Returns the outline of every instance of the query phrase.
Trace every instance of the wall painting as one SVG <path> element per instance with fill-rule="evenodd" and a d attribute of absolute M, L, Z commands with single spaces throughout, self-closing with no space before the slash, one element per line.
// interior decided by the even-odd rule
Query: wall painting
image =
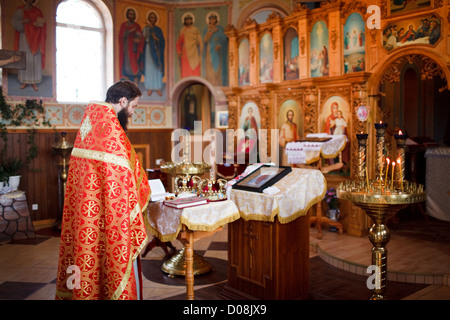
<path fill-rule="evenodd" d="M 177 81 L 185 77 L 194 76 L 202 77 L 215 86 L 228 86 L 228 39 L 225 35 L 224 31 L 228 23 L 228 6 L 214 6 L 214 8 L 208 7 L 200 7 L 176 8 L 174 12 L 175 46 L 175 78 Z"/>
<path fill-rule="evenodd" d="M 261 118 L 258 106 L 253 102 L 248 102 L 243 106 L 239 120 L 239 128 L 245 131 L 249 130 L 254 129 L 255 139 L 246 139 L 245 137 L 238 142 L 237 152 L 240 153 L 242 152 L 249 153 L 256 147 L 257 136 L 258 134 L 258 130 L 261 126 Z M 248 133 L 249 137 L 252 134 Z"/>
<path fill-rule="evenodd" d="M 242 86 L 247 85 L 250 83 L 249 78 L 250 64 L 249 57 L 250 59 L 249 50 L 249 42 L 247 38 L 243 38 L 240 42 L 238 50 L 239 67 L 238 74 L 238 80 L 239 86 Z"/>
<path fill-rule="evenodd" d="M 347 19 L 344 28 L 344 73 L 350 73 L 365 70 L 365 24 L 362 17 L 359 13 L 352 13 Z"/>
<path fill-rule="evenodd" d="M 273 41 L 270 33 L 266 33 L 261 37 L 260 44 L 259 52 L 260 64 L 259 75 L 260 83 L 269 83 L 273 82 Z"/>
<path fill-rule="evenodd" d="M 312 29 L 310 36 L 310 76 L 314 77 L 329 76 L 329 67 L 328 50 L 329 46 L 328 35 L 328 29 L 324 21 L 319 20 L 315 23 Z"/>
<path fill-rule="evenodd" d="M 348 137 L 351 115 L 349 105 L 347 101 L 343 97 L 339 96 L 332 96 L 326 100 L 322 107 L 321 111 L 319 115 L 319 128 L 320 132 L 326 133 L 330 135 L 335 135 L 344 134 Z"/>
<path fill-rule="evenodd" d="M 299 64 L 298 60 L 299 54 L 299 41 L 297 31 L 293 28 L 289 28 L 286 32 L 284 38 L 284 80 L 295 80 L 299 78 Z"/>
<path fill-rule="evenodd" d="M 54 97 L 53 82 L 53 47 L 51 30 L 53 29 L 53 20 L 51 14 L 53 11 L 53 3 L 49 1 L 42 1 L 29 4 L 19 0 L 7 1 L 2 9 L 2 15 L 5 21 L 2 31 L 2 48 L 8 50 L 20 52 L 20 56 L 24 55 L 25 68 L 15 69 L 4 69 L 2 85 L 6 95 L 26 98 L 35 98 L 49 100 Z M 25 30 L 30 30 L 26 36 Z"/>
<path fill-rule="evenodd" d="M 435 15 L 428 15 L 426 16 L 418 17 L 392 23 L 386 26 L 386 27 L 383 31 L 383 45 L 386 50 L 389 51 L 405 46 L 412 45 L 435 45 L 441 37 L 441 20 Z"/>
<path fill-rule="evenodd" d="M 127 3 L 118 3 L 116 18 L 118 22 L 119 29 L 117 37 L 118 45 L 118 63 L 119 67 L 118 71 L 120 79 L 127 79 L 136 82 L 139 86 L 143 94 L 141 101 L 164 101 L 167 94 L 166 88 L 167 78 L 166 70 L 167 62 L 167 51 L 166 46 L 167 32 L 166 28 L 167 22 L 167 12 L 162 8 L 155 6 L 142 5 L 138 4 L 131 6 Z"/>

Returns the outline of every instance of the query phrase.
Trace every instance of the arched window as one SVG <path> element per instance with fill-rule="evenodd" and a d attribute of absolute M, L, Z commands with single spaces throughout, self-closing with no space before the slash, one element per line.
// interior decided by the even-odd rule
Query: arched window
<path fill-rule="evenodd" d="M 105 47 L 106 41 L 105 36 L 106 32 L 103 17 L 99 10 L 87 1 L 81 0 L 67 0 L 60 3 L 57 8 L 56 17 L 56 84 L 57 100 L 60 102 L 80 102 L 82 103 L 95 100 L 100 101 L 104 99 L 105 93 L 106 81 L 105 62 L 106 58 Z"/>

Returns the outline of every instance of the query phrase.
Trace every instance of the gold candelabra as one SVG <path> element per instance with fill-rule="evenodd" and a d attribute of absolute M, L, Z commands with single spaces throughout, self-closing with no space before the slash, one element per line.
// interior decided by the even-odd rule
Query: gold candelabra
<path fill-rule="evenodd" d="M 426 200 L 426 194 L 422 185 L 404 180 L 404 147 L 406 140 L 406 135 L 399 134 L 395 136 L 397 143 L 397 161 L 392 159 L 391 180 L 388 182 L 388 175 L 390 159 L 386 158 L 387 165 L 384 167 L 385 147 L 385 135 L 387 124 L 375 124 L 377 141 L 376 150 L 376 174 L 375 179 L 369 179 L 367 170 L 366 155 L 366 148 L 367 134 L 357 134 L 359 147 L 357 180 L 351 180 L 340 184 L 337 190 L 338 198 L 351 201 L 357 206 L 363 209 L 373 222 L 368 235 L 373 246 L 372 251 L 372 265 L 376 266 L 379 272 L 379 282 L 375 284 L 371 300 L 382 300 L 386 289 L 387 271 L 387 245 L 390 239 L 390 234 L 386 224 L 387 219 L 400 210 L 411 204 L 422 202 Z M 394 175 L 396 164 L 398 164 L 397 175 Z"/>
<path fill-rule="evenodd" d="M 171 176 L 184 175 L 190 175 L 188 176 L 197 175 L 201 175 L 211 169 L 211 165 L 207 163 L 203 162 L 190 162 L 190 135 L 188 134 L 183 137 L 183 141 L 184 145 L 182 161 L 175 162 L 167 162 L 161 165 L 161 171 L 173 175 Z"/>
<path fill-rule="evenodd" d="M 66 185 L 67 177 L 68 171 L 67 173 L 68 160 L 71 152 L 73 148 L 73 144 L 66 141 L 66 132 L 61 132 L 61 140 L 53 145 L 53 149 L 60 155 L 62 159 L 62 163 L 59 165 L 62 167 L 60 175 L 60 181 L 62 181 L 62 191 L 60 185 L 58 193 L 59 195 L 59 204 L 60 210 L 58 222 L 56 224 L 56 229 L 60 230 L 60 225 L 62 217 L 62 213 L 64 202 Z"/>
<path fill-rule="evenodd" d="M 208 189 L 203 192 L 202 185 L 207 184 L 211 184 L 214 179 L 214 174 L 210 164 L 203 162 L 190 162 L 190 138 L 189 134 L 183 137 L 184 147 L 182 160 L 178 162 L 168 162 L 161 165 L 161 171 L 169 174 L 174 177 L 174 189 L 176 195 L 180 197 L 192 194 L 205 197 L 212 201 L 218 200 L 213 197 L 218 195 L 207 193 Z M 167 273 L 171 276 L 177 275 L 182 276 L 186 276 L 186 264 L 185 253 L 186 249 L 183 242 L 183 248 L 177 252 L 174 256 L 164 262 L 161 268 L 163 272 Z M 209 261 L 194 251 L 193 254 L 193 274 L 198 275 L 206 273 L 214 269 Z M 201 180 L 200 176 L 210 170 L 210 179 Z M 225 195 L 225 189 L 222 194 Z"/>

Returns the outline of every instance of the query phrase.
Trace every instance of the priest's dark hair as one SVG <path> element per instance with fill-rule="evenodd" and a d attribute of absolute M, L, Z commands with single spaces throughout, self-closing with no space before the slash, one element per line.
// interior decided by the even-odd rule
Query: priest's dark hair
<path fill-rule="evenodd" d="M 138 86 L 133 82 L 128 80 L 122 80 L 115 83 L 107 90 L 105 102 L 110 103 L 119 103 L 119 100 L 123 97 L 127 98 L 128 100 L 132 100 L 138 97 L 142 96 L 142 93 Z"/>

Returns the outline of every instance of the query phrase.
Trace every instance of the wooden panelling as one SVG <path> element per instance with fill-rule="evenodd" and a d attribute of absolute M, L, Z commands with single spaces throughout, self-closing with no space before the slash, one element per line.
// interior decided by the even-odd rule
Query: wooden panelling
<path fill-rule="evenodd" d="M 34 159 L 27 168 L 23 168 L 20 173 L 22 177 L 20 182 L 19 189 L 26 192 L 30 212 L 33 221 L 51 219 L 57 220 L 60 216 L 60 209 L 59 196 L 62 191 L 62 183 L 60 179 L 62 157 L 53 149 L 53 145 L 61 139 L 60 131 L 45 130 L 37 132 L 35 139 L 37 145 L 39 149 L 38 157 Z M 170 155 L 171 147 L 170 138 L 172 129 L 162 129 L 158 130 L 151 130 L 129 131 L 128 135 L 132 144 L 150 144 L 150 168 L 157 168 L 156 164 L 156 159 L 163 159 L 170 162 Z M 13 131 L 8 134 L 8 140 L 7 157 L 19 157 L 25 160 L 28 146 L 28 133 L 25 131 Z M 71 143 L 74 142 L 77 132 L 76 130 L 67 130 L 66 140 Z M 38 204 L 38 210 L 32 210 L 32 204 Z M 3 140 L 0 140 L 0 148 L 3 148 Z"/>
<path fill-rule="evenodd" d="M 228 281 L 223 293 L 227 297 L 234 299 L 252 298 L 276 300 L 281 299 L 305 299 L 308 295 L 309 286 L 308 282 L 309 270 L 309 215 L 300 217 L 289 223 L 281 225 L 276 217 L 274 222 L 252 221 L 247 221 L 240 219 L 228 225 L 228 238 L 229 242 L 228 255 L 229 264 L 228 271 Z"/>

